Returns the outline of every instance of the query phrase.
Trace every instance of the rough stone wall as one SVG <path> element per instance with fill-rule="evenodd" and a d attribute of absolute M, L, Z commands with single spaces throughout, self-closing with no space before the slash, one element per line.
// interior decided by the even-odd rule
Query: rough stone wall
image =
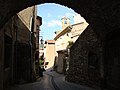
<path fill-rule="evenodd" d="M 8 58 L 8 57 L 5 57 L 5 52 L 6 54 L 5 49 L 7 44 L 8 44 L 9 47 L 11 44 L 10 45 L 7 43 L 4 42 L 6 42 L 5 37 L 5 35 L 11 38 L 12 38 L 14 33 L 12 32 L 14 32 L 13 25 L 13 18 L 12 18 L 5 24 L 4 28 L 1 29 L 0 34 L 0 89 L 1 87 L 1 90 L 6 83 L 6 87 L 10 82 L 10 78 L 11 76 L 10 71 L 10 67 L 5 68 L 5 59 Z M 12 58 L 13 57 L 9 54 L 9 58 L 10 57 L 8 60 L 9 62 Z M 12 49 L 11 51 L 9 50 L 8 52 L 12 52 Z M 11 47 L 9 48 L 13 49 Z"/>
<path fill-rule="evenodd" d="M 17 14 L 20 19 L 25 25 L 29 30 L 30 28 L 30 23 L 31 17 L 35 16 L 33 14 L 34 10 L 34 6 L 31 7 L 29 7 L 21 11 Z M 19 23 L 19 25 L 20 25 L 20 24 Z"/>
<path fill-rule="evenodd" d="M 34 80 L 32 79 L 36 79 L 35 78 L 33 74 L 35 74 L 34 69 L 35 71 L 34 66 L 33 62 L 34 63 L 32 55 L 31 57 L 32 53 L 32 48 L 31 33 L 31 29 L 30 27 L 32 26 L 30 26 L 32 22 L 30 22 L 32 17 L 33 19 L 34 17 L 33 18 L 34 14 L 33 16 L 34 12 L 33 14 L 34 11 L 34 7 L 30 7 L 28 8 L 23 11 L 22 11 L 16 15 L 18 16 L 15 17 L 16 21 L 15 19 L 16 31 L 17 31 L 16 34 L 16 42 L 17 40 L 15 54 L 17 72 L 16 73 L 16 81 L 17 83 L 21 83 L 25 81 L 25 82 L 27 81 L 28 82 Z"/>
<path fill-rule="evenodd" d="M 76 12 L 81 14 L 87 21 L 91 26 L 97 30 L 95 30 L 97 33 L 98 37 L 103 37 L 104 39 L 105 33 L 109 32 L 114 29 L 120 28 L 119 22 L 120 24 L 120 17 L 119 19 L 120 13 L 120 1 L 118 0 L 117 1 L 111 0 L 110 1 L 106 0 L 91 0 L 93 1 L 87 0 L 66 0 L 66 2 L 62 0 L 12 0 L 12 3 L 11 0 L 0 0 L 0 30 L 8 20 L 10 18 L 18 12 L 25 8 L 29 6 L 31 6 L 35 4 L 48 3 L 59 3 L 59 4 L 67 6 L 75 10 Z M 12 4 L 15 3 L 17 4 Z"/>
<path fill-rule="evenodd" d="M 110 31 L 108 30 L 111 28 L 120 27 L 119 24 L 120 20 L 119 18 L 120 14 L 119 10 L 120 10 L 119 4 L 120 4 L 119 0 L 115 2 L 114 1 L 114 0 L 109 1 L 109 4 L 108 1 L 103 0 L 97 1 L 99 0 L 94 0 L 90 2 L 89 0 L 81 0 L 77 1 L 71 0 L 72 1 L 67 0 L 66 2 L 59 0 L 41 0 L 43 1 L 39 0 L 21 0 L 15 1 L 17 0 L 12 0 L 12 3 L 11 0 L 1 0 L 0 3 L 0 27 L 4 27 L 3 26 L 7 20 L 11 17 L 16 13 L 28 7 L 29 6 L 36 5 L 34 4 L 49 3 L 56 3 L 67 6 L 70 8 L 74 9 L 77 13 L 79 13 L 86 19 L 88 23 L 92 25 L 92 26 L 97 28 L 98 26 L 103 28 L 107 28 L 107 25 L 109 29 L 106 29 L 106 31 Z M 100 34 L 99 32 L 103 33 L 101 34 L 102 37 L 102 35 L 105 31 L 102 30 L 97 30 L 99 35 Z M 12 4 L 15 3 L 17 4 Z M 105 25 L 106 27 L 103 26 Z"/>
<path fill-rule="evenodd" d="M 89 52 L 92 52 L 96 54 L 98 61 L 99 63 L 100 61 L 100 56 L 101 58 L 100 53 L 101 53 L 100 50 L 100 39 L 99 41 L 96 34 L 90 26 L 88 26 L 86 30 L 82 33 L 78 39 L 71 48 L 70 51 L 70 63 L 68 73 L 66 77 L 66 80 L 72 82 L 80 84 L 84 84 L 94 86 L 92 85 L 97 86 L 99 85 L 100 74 L 100 70 L 99 66 L 101 65 L 98 65 L 98 68 L 92 69 L 90 68 L 88 62 L 89 64 L 88 59 L 89 57 L 88 56 Z"/>
<path fill-rule="evenodd" d="M 72 41 L 75 42 L 83 31 L 87 28 L 88 24 L 87 22 L 83 22 L 81 23 L 74 24 L 71 26 L 73 26 L 71 30 L 72 37 L 71 35 L 72 38 Z"/>
<path fill-rule="evenodd" d="M 119 73 L 120 69 L 120 31 L 119 29 L 115 29 L 117 30 L 111 32 L 111 34 L 108 34 L 106 43 L 105 54 L 105 61 L 104 59 L 105 69 L 104 67 L 105 71 L 105 74 L 106 84 L 109 89 L 110 87 L 110 90 L 120 90 L 120 71 Z"/>
<path fill-rule="evenodd" d="M 4 38 L 3 30 L 1 30 L 0 33 L 0 89 L 2 90 L 3 88 L 3 64 L 4 56 L 3 58 L 4 50 L 4 40 L 3 36 Z"/>
<path fill-rule="evenodd" d="M 3 90 L 3 88 L 7 87 L 10 83 L 12 84 L 18 81 L 18 82 L 22 79 L 27 81 L 31 81 L 32 73 L 33 75 L 31 68 L 32 70 L 32 63 L 30 57 L 31 57 L 30 38 L 30 20 L 32 15 L 33 17 L 33 9 L 29 8 L 27 13 L 27 10 L 23 11 L 19 15 L 15 15 L 11 18 L 9 20 L 0 31 L 0 89 Z M 10 65 L 6 67 L 8 68 L 5 68 L 5 63 L 6 61 L 8 65 L 9 64 Z M 12 41 L 8 41 L 10 40 L 5 38 L 5 37 L 9 37 L 11 40 Z M 6 57 L 6 55 L 9 55 L 9 57 Z M 27 18 L 25 17 L 26 15 L 27 17 Z M 7 39 L 7 44 L 6 42 Z M 8 43 L 11 42 L 10 44 Z M 15 43 L 17 42 L 18 44 Z M 30 11 L 31 9 L 31 13 Z M 10 52 L 10 56 L 9 54 Z M 27 63 L 27 67 L 26 65 Z M 10 46 L 12 47 L 9 47 Z M 7 51 L 8 50 L 10 51 Z"/>
<path fill-rule="evenodd" d="M 16 81 L 17 83 L 21 83 L 28 82 L 32 80 L 31 77 L 32 73 L 31 69 L 34 68 L 32 66 L 31 55 L 30 51 L 31 53 L 31 49 L 30 45 L 24 44 L 24 45 L 21 43 L 17 43 L 16 52 L 15 50 L 16 56 L 16 71 L 17 69 L 16 74 Z"/>
<path fill-rule="evenodd" d="M 21 42 L 22 43 L 29 44 L 30 42 L 30 32 L 29 28 L 26 27 L 30 27 L 25 25 L 27 24 L 23 24 L 25 23 L 18 17 L 17 17 L 15 25 L 16 23 L 17 27 L 16 25 L 17 34 L 17 38 L 16 36 L 17 41 Z"/>

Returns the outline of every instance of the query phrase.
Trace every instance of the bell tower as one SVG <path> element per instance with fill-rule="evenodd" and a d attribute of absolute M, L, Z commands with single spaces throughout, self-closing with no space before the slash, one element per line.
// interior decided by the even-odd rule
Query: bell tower
<path fill-rule="evenodd" d="M 62 30 L 66 28 L 66 27 L 70 25 L 70 19 L 66 17 L 64 17 L 61 19 L 62 23 Z"/>

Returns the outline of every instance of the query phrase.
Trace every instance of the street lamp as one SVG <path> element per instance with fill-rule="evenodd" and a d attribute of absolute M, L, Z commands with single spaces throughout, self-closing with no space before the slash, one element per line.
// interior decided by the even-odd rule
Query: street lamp
<path fill-rule="evenodd" d="M 43 41 L 42 37 L 40 41 L 41 43 L 42 45 L 44 40 Z"/>
<path fill-rule="evenodd" d="M 44 36 L 39 36 L 41 37 L 40 43 L 43 44 L 43 40 L 44 42 L 43 37 Z"/>

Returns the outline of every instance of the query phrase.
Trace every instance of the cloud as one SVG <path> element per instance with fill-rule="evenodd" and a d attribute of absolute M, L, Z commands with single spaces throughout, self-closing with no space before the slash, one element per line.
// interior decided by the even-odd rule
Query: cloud
<path fill-rule="evenodd" d="M 47 27 L 50 27 L 59 26 L 63 25 L 61 23 L 61 21 L 57 20 L 53 20 L 47 23 Z"/>
<path fill-rule="evenodd" d="M 66 18 L 67 17 L 72 17 L 76 15 L 72 13 L 67 12 L 69 13 L 65 13 Z"/>
<path fill-rule="evenodd" d="M 75 16 L 77 13 L 73 13 L 67 12 L 69 13 L 65 13 L 64 15 L 59 15 L 56 17 L 61 18 L 62 18 L 66 16 L 66 17 L 70 18 Z"/>

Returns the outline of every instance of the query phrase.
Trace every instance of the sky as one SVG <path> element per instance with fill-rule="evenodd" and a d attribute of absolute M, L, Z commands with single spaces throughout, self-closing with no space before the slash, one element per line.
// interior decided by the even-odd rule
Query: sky
<path fill-rule="evenodd" d="M 67 7 L 57 4 L 49 3 L 45 3 L 47 4 L 41 4 L 37 6 L 37 15 L 42 17 L 42 25 L 40 27 L 41 31 L 40 32 L 40 36 L 43 36 L 44 42 L 45 40 L 49 40 L 53 39 L 54 35 L 54 32 L 62 29 L 61 22 L 61 18 L 65 16 L 71 19 L 70 20 L 71 24 L 73 24 L 73 15 L 74 17 L 77 13 L 73 10 Z"/>

